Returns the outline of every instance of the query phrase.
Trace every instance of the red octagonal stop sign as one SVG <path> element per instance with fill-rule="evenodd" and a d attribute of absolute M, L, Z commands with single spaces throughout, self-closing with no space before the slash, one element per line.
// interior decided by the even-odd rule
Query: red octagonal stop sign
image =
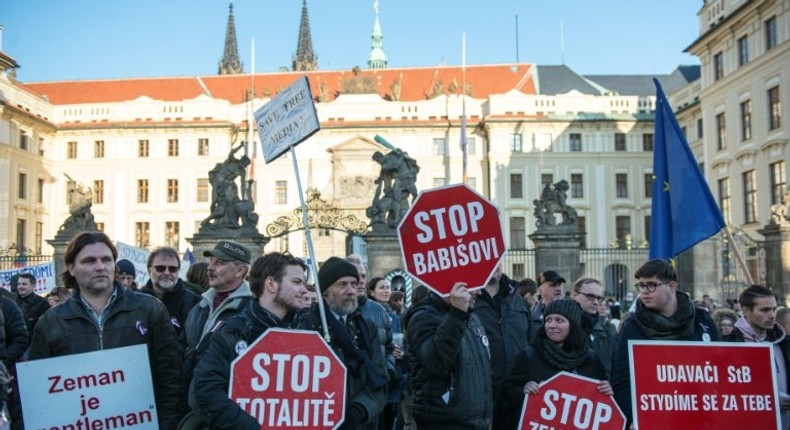
<path fill-rule="evenodd" d="M 317 332 L 279 329 L 274 328 L 267 331 L 234 360 L 231 367 L 230 397 L 247 413 L 257 419 L 263 429 L 337 429 L 344 419 L 346 368 Z"/>
<path fill-rule="evenodd" d="M 443 296 L 448 295 L 456 282 L 467 282 L 469 290 L 483 287 L 506 252 L 498 208 L 465 184 L 459 184 L 422 191 L 399 225 L 398 235 L 406 269 L 408 273 L 432 290 Z"/>
<path fill-rule="evenodd" d="M 600 393 L 597 389 L 598 381 L 566 372 L 560 372 L 540 385 L 539 393 L 526 396 L 523 406 L 519 429 L 523 430 L 542 429 L 611 430 L 624 430 L 626 422 L 624 416 L 612 397 Z"/>

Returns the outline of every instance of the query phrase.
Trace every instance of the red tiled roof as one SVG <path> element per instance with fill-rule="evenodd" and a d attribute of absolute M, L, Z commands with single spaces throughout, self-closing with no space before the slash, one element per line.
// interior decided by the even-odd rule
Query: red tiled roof
<path fill-rule="evenodd" d="M 307 74 L 315 98 L 326 94 L 326 100 L 332 101 L 339 95 L 343 82 L 354 77 L 353 70 L 340 71 L 286 72 L 247 75 L 223 75 L 192 77 L 152 78 L 82 81 L 68 81 L 33 83 L 25 83 L 26 87 L 47 97 L 52 104 L 72 104 L 129 101 L 145 95 L 155 100 L 176 101 L 191 99 L 204 92 L 200 85 L 201 81 L 211 97 L 227 100 L 234 104 L 242 103 L 253 81 L 257 97 L 271 97 L 294 82 L 300 76 Z M 363 70 L 359 73 L 362 78 L 374 78 L 378 92 L 383 99 L 394 99 L 392 87 L 397 81 L 401 81 L 400 101 L 411 101 L 424 100 L 432 97 L 434 86 L 441 88 L 441 93 L 460 93 L 463 77 L 462 67 L 458 66 L 438 66 L 433 67 Z M 500 94 L 516 89 L 526 94 L 536 94 L 532 64 L 478 65 L 466 67 L 466 81 L 472 96 L 476 98 L 486 98 L 492 94 Z"/>

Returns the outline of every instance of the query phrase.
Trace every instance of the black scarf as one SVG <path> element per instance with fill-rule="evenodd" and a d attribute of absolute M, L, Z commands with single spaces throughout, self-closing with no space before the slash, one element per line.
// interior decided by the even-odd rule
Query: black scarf
<path fill-rule="evenodd" d="M 676 295 L 678 306 L 677 310 L 672 316 L 668 318 L 656 312 L 645 307 L 641 300 L 637 300 L 635 316 L 636 322 L 642 331 L 649 339 L 660 340 L 674 340 L 679 339 L 683 340 L 692 338 L 694 331 L 695 308 L 689 296 L 677 290 Z"/>
<path fill-rule="evenodd" d="M 565 371 L 575 372 L 587 359 L 588 353 L 586 349 L 582 349 L 573 351 L 567 351 L 558 344 L 546 337 L 540 337 L 536 345 L 543 358 L 551 365 Z"/>
<path fill-rule="evenodd" d="M 366 372 L 367 380 L 373 389 L 381 388 L 387 384 L 387 380 L 379 371 L 371 359 L 369 349 L 377 347 L 371 344 L 372 340 L 368 338 L 367 327 L 366 323 L 361 316 L 354 318 L 354 324 L 362 339 L 362 347 L 365 351 L 364 352 L 355 346 L 347 327 L 342 325 L 334 315 L 330 312 L 326 312 L 326 319 L 339 345 L 344 352 L 346 358 L 345 363 L 349 368 L 349 371 L 358 372 L 361 364 Z M 351 323 L 352 318 L 350 314 L 347 318 L 347 324 Z"/>

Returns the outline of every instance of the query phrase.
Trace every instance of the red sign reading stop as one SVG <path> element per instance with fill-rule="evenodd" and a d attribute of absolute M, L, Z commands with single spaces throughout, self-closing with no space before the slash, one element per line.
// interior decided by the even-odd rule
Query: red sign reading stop
<path fill-rule="evenodd" d="M 263 429 L 337 429 L 344 420 L 346 368 L 333 351 L 317 332 L 274 328 L 268 330 L 231 363 L 231 381 L 229 395 L 245 412 L 257 419 Z"/>
<path fill-rule="evenodd" d="M 524 430 L 572 429 L 583 430 L 624 430 L 626 422 L 624 416 L 612 397 L 600 393 L 597 388 L 598 381 L 566 372 L 560 372 L 540 385 L 539 393 L 526 396 L 523 406 L 519 429 Z"/>
<path fill-rule="evenodd" d="M 455 282 L 466 282 L 469 289 L 483 288 L 506 252 L 498 208 L 465 184 L 459 184 L 422 191 L 398 227 L 398 235 L 407 272 L 429 288 L 442 296 L 448 296 Z"/>

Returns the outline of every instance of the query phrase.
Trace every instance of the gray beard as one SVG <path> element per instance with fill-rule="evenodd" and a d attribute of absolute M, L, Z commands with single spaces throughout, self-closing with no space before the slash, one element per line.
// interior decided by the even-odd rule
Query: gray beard
<path fill-rule="evenodd" d="M 157 284 L 156 283 L 157 287 L 165 291 L 172 291 L 176 285 L 177 281 L 164 280 L 160 280 Z"/>

